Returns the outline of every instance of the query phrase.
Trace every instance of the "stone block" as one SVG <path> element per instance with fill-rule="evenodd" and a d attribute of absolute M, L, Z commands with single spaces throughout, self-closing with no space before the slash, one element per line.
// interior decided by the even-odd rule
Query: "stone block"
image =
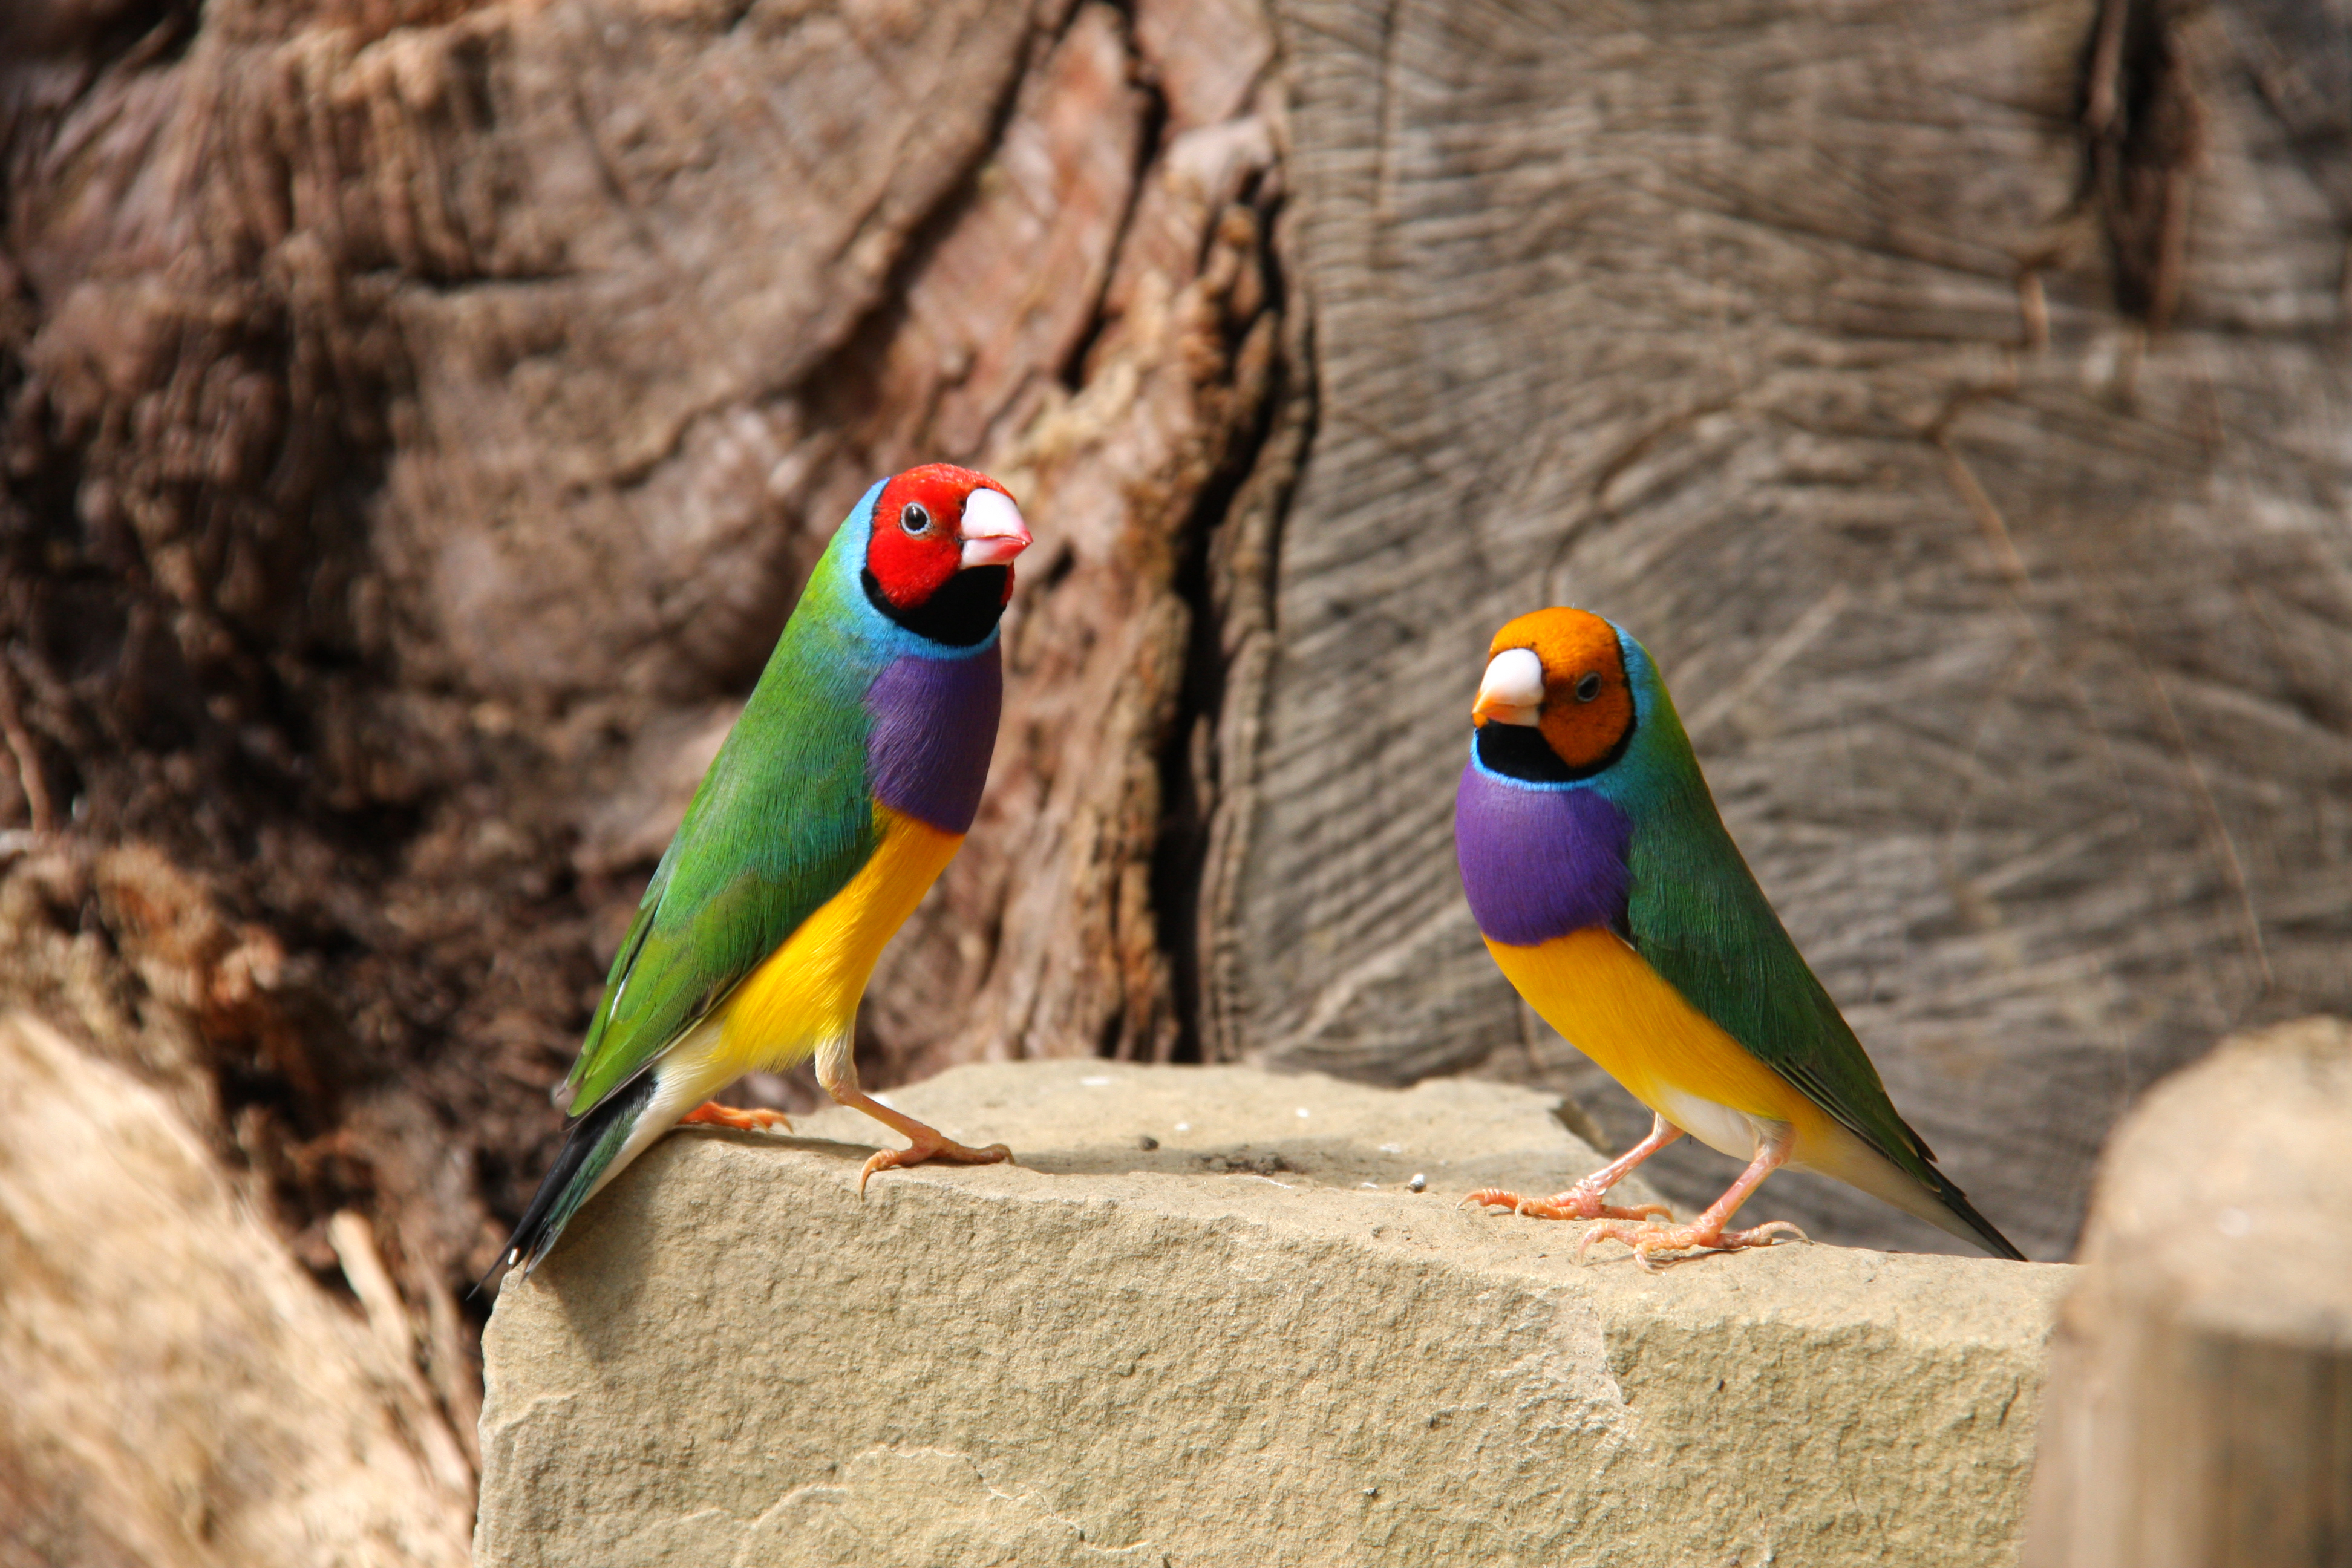
<path fill-rule="evenodd" d="M 2014 1560 L 2050 1321 L 2067 1268 L 1790 1245 L 1643 1272 L 1613 1244 L 1578 1262 L 1578 1226 L 1465 1211 L 1460 1195 L 1492 1181 L 1549 1193 L 1600 1162 L 1535 1091 L 1445 1079 L 1402 1092 L 1239 1068 L 1145 1068 L 1087 1061 L 962 1067 L 892 1097 L 962 1140 L 1010 1142 L 1022 1165 L 889 1173 L 856 1186 L 873 1124 L 830 1110 L 787 1137 L 692 1130 L 664 1140 L 584 1213 L 535 1279 L 505 1286 L 488 1332 L 478 1564 L 742 1565 L 1332 1564 L 1386 1562 L 1516 1564 L 2006 1563 Z"/>

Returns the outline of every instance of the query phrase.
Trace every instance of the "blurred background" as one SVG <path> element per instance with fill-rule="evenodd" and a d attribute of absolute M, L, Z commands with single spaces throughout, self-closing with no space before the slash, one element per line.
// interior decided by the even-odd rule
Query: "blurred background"
<path fill-rule="evenodd" d="M 860 1070 L 877 1087 L 982 1058 L 1244 1060 L 1390 1084 L 1466 1072 L 1562 1089 L 1621 1146 L 1648 1118 L 1523 1008 L 1480 948 L 1453 868 L 1451 804 L 1488 635 L 1528 607 L 1575 602 L 1633 630 L 1665 669 L 1735 837 L 1910 1117 L 1979 1206 L 2037 1258 L 2070 1254 L 2102 1136 L 2146 1086 L 2242 1025 L 2352 1005 L 2352 13 L 2340 0 L 1868 0 L 1528 5 L 1348 0 L 7 0 L 0 39 L 0 1563 L 459 1563 L 470 1521 L 483 1271 L 561 1135 L 550 1103 L 642 887 L 831 530 L 873 478 L 940 458 L 1003 479 L 1038 531 L 1006 626 L 1008 705 L 982 815 L 963 854 L 886 957 L 861 1022 Z M 1943 1251 L 1946 1238 L 1843 1188 L 1782 1175 L 1765 1206 L 1829 1240 Z M 1686 1144 L 1654 1163 L 1677 1202 L 1708 1201 L 1732 1166 Z M 744 1098 L 813 1104 L 806 1077 L 748 1083 Z"/>

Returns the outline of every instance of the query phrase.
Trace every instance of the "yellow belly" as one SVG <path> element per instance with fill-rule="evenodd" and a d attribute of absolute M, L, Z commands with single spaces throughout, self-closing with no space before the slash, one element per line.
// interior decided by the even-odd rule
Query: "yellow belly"
<path fill-rule="evenodd" d="M 1756 1121 L 1778 1123 L 1789 1129 L 1789 1167 L 1833 1176 L 1967 1240 L 1975 1233 L 1927 1188 L 1817 1105 L 1697 1010 L 1625 942 L 1603 928 L 1589 928 L 1530 948 L 1486 943 L 1500 969 L 1541 1016 L 1638 1099 L 1679 1129 L 1726 1154 L 1746 1162 L 1757 1152 Z"/>
<path fill-rule="evenodd" d="M 1761 1062 L 1694 1006 L 1625 942 L 1606 929 L 1594 926 L 1528 948 L 1486 942 L 1497 965 L 1539 1016 L 1641 1101 L 1699 1140 L 1744 1161 L 1753 1154 L 1747 1117 L 1784 1123 L 1792 1131 L 1791 1164 L 1803 1165 L 1853 1140 L 1788 1080 Z"/>
<path fill-rule="evenodd" d="M 856 1008 L 880 952 L 961 847 L 963 838 L 877 804 L 874 811 L 881 839 L 871 859 L 851 882 L 807 919 L 723 1004 L 709 1035 L 708 1075 L 720 1081 L 751 1071 L 774 1071 L 803 1059 L 828 1041 L 846 1040 L 854 1027 Z"/>

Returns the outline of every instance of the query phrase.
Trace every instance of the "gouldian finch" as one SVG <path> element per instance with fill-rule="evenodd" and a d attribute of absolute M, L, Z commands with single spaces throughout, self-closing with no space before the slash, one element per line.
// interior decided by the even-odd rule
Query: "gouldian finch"
<path fill-rule="evenodd" d="M 1786 1222 L 1727 1229 L 1736 1210 L 1772 1170 L 1782 1166 L 1827 1173 L 2008 1259 L 2022 1256 L 1935 1166 L 1932 1152 L 1898 1114 L 1850 1026 L 1793 944 L 1724 826 L 1663 679 L 1641 644 L 1605 619 L 1560 606 L 1513 619 L 1496 635 L 1473 711 L 1474 736 L 1456 798 L 1457 861 L 1471 910 L 1495 962 L 1538 1014 L 1655 1113 L 1652 1132 L 1628 1153 L 1547 1201 L 1488 1188 L 1465 1200 L 1544 1218 L 1592 1220 L 1579 1254 L 1604 1237 L 1628 1243 L 1645 1268 L 1658 1253 L 1754 1247 L 1799 1231 Z M 1748 1165 L 1717 1202 L 1688 1225 L 1659 1224 L 1657 1205 L 1613 1208 L 1603 1198 L 1632 1169 L 1685 1133 Z"/>
<path fill-rule="evenodd" d="M 784 1121 L 779 1111 L 731 1110 L 707 1101 L 711 1092 L 748 1071 L 781 1069 L 814 1055 L 818 1079 L 831 1096 L 905 1135 L 911 1147 L 874 1153 L 859 1176 L 932 1159 L 986 1163 L 1010 1158 L 1003 1145 L 970 1149 L 861 1091 L 852 1052 L 856 1010 L 880 951 L 956 853 L 976 814 L 997 731 L 1002 691 L 999 621 L 1013 589 L 1013 561 L 1032 541 L 1013 499 L 996 481 L 965 468 L 932 464 L 875 484 L 832 537 L 740 715 L 702 780 L 622 942 L 579 1056 L 561 1091 L 577 1121 L 510 1239 L 502 1263 L 535 1268 L 581 1206 L 664 1131 L 684 1121 L 749 1129 Z"/>

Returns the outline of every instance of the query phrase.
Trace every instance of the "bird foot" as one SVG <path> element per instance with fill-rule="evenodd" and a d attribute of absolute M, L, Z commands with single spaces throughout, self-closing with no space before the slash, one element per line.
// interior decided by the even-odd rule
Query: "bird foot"
<path fill-rule="evenodd" d="M 714 1101 L 707 1101 L 681 1118 L 680 1124 L 714 1125 L 739 1131 L 763 1131 L 779 1125 L 788 1131 L 792 1130 L 787 1114 L 779 1110 L 765 1109 L 740 1109 L 722 1106 Z"/>
<path fill-rule="evenodd" d="M 999 1142 L 982 1148 L 968 1147 L 925 1129 L 930 1138 L 917 1138 L 912 1146 L 904 1150 L 886 1150 L 876 1152 L 864 1164 L 857 1187 L 862 1197 L 867 1179 L 878 1171 L 907 1167 L 936 1159 L 968 1164 L 1013 1163 L 1012 1152 L 1007 1145 Z"/>
<path fill-rule="evenodd" d="M 1704 1217 L 1698 1222 L 1678 1226 L 1650 1223 L 1633 1225 L 1606 1221 L 1590 1226 L 1579 1242 L 1578 1256 L 1581 1261 L 1596 1241 L 1606 1238 L 1620 1241 L 1631 1247 L 1636 1262 L 1646 1270 L 1656 1271 L 1655 1254 L 1681 1252 L 1705 1253 L 1772 1245 L 1775 1238 L 1783 1235 L 1810 1243 L 1810 1238 L 1791 1222 L 1772 1221 L 1744 1230 L 1724 1229 L 1719 1222 L 1711 1225 Z"/>
<path fill-rule="evenodd" d="M 1551 1220 L 1602 1220 L 1641 1221 L 1654 1215 L 1671 1219 L 1673 1214 L 1665 1205 L 1648 1204 L 1628 1206 L 1609 1205 L 1604 1202 L 1605 1191 L 1580 1184 L 1548 1199 L 1530 1198 L 1505 1189 L 1480 1189 L 1466 1195 L 1463 1202 L 1465 1206 L 1508 1208 L 1513 1214 Z"/>

